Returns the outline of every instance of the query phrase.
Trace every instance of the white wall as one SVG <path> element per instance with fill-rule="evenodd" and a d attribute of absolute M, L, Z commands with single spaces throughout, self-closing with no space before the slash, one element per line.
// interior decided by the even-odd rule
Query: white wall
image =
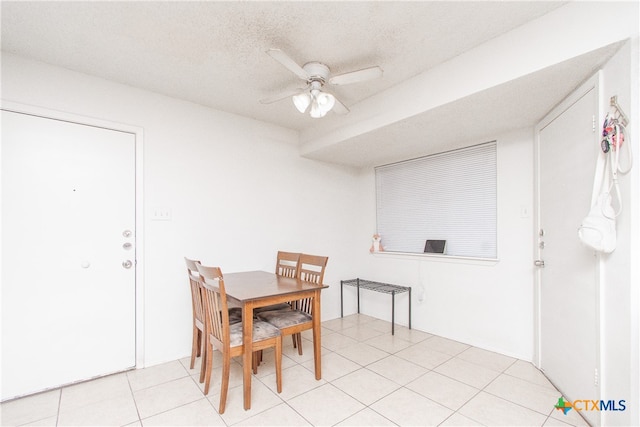
<path fill-rule="evenodd" d="M 331 287 L 323 293 L 323 318 L 340 315 L 335 302 L 339 295 L 339 278 L 351 275 L 352 230 L 357 222 L 354 194 L 358 191 L 356 174 L 346 169 L 301 158 L 298 153 L 296 132 L 115 83 L 2 53 L 2 99 L 6 100 L 140 127 L 144 129 L 144 251 L 145 365 L 151 365 L 190 355 L 191 314 L 190 297 L 183 256 L 196 258 L 209 265 L 220 265 L 224 272 L 255 269 L 273 270 L 277 249 L 299 251 L 330 256 L 325 278 Z M 150 215 L 155 208 L 169 208 L 172 215 L 172 221 L 152 221 Z"/>
<path fill-rule="evenodd" d="M 528 360 L 533 358 L 533 219 L 532 212 L 533 190 L 533 129 L 524 129 L 496 136 L 498 163 L 498 261 L 453 260 L 445 258 L 384 254 L 368 254 L 371 238 L 376 231 L 375 206 L 375 177 L 373 169 L 363 172 L 360 182 L 360 209 L 364 219 L 358 230 L 358 259 L 361 266 L 357 275 L 363 278 L 413 286 L 412 327 L 483 348 Z M 361 304 L 361 313 L 390 320 L 390 296 L 370 293 Z M 406 325 L 408 316 L 406 293 L 396 297 L 396 322 Z M 346 291 L 345 306 L 350 308 L 349 313 L 355 312 L 354 291 Z M 468 141 L 470 145 L 487 141 Z"/>

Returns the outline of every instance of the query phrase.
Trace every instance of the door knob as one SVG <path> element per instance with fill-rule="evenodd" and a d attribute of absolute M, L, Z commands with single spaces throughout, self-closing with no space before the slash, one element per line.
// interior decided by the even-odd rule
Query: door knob
<path fill-rule="evenodd" d="M 131 260 L 126 260 L 122 262 L 122 264 L 123 268 L 128 269 L 130 269 L 131 268 L 133 264 Z"/>
<path fill-rule="evenodd" d="M 544 260 L 535 260 L 534 263 L 535 266 L 539 267 L 544 268 L 545 266 Z"/>

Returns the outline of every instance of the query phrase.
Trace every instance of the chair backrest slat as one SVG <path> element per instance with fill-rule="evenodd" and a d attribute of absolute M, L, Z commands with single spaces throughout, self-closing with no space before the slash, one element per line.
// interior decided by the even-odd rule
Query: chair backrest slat
<path fill-rule="evenodd" d="M 302 311 L 309 314 L 312 314 L 312 299 L 310 298 L 306 298 L 304 299 L 298 300 L 294 302 L 293 307 L 294 309 Z"/>
<path fill-rule="evenodd" d="M 277 255 L 277 259 L 275 273 L 281 276 L 293 278 L 296 278 L 298 273 L 298 268 L 300 253 L 295 253 L 289 252 L 279 251 Z"/>

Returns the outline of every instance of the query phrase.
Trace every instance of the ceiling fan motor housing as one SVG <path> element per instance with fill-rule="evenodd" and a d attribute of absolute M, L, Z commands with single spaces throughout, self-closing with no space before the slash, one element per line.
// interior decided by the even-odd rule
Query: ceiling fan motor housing
<path fill-rule="evenodd" d="M 322 63 L 318 62 L 309 62 L 304 65 L 303 68 L 307 73 L 309 77 L 307 82 L 319 81 L 323 84 L 328 80 L 330 75 L 330 71 L 329 67 Z"/>

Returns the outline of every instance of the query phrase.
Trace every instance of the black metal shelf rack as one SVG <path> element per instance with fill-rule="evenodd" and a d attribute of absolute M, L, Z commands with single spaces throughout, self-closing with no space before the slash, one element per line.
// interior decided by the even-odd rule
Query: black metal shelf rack
<path fill-rule="evenodd" d="M 409 300 L 408 305 L 409 325 L 409 329 L 411 329 L 411 287 L 397 285 L 373 281 L 364 279 L 356 278 L 357 279 L 341 280 L 341 317 L 343 317 L 343 288 L 345 285 L 355 287 L 357 288 L 357 312 L 360 313 L 360 289 L 365 289 L 392 295 L 392 335 L 394 335 L 395 313 L 395 295 L 401 293 L 408 292 Z"/>

